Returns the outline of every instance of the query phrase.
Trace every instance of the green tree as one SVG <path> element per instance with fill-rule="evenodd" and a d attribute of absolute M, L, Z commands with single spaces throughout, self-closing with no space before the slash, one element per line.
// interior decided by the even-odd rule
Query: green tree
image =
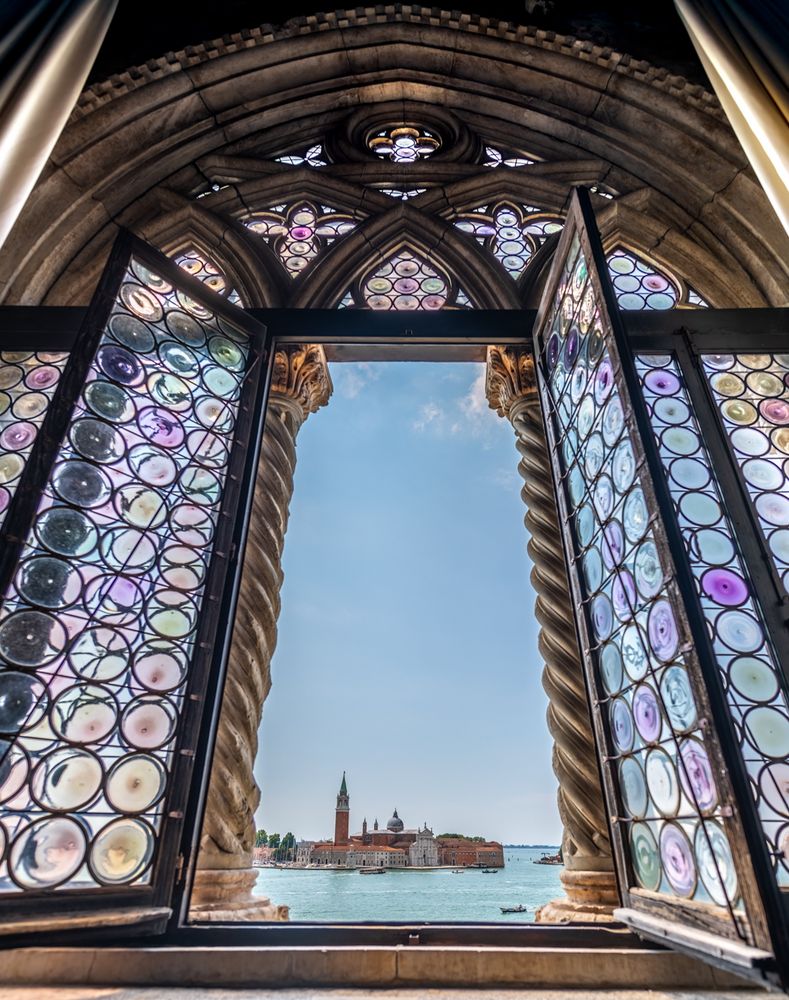
<path fill-rule="evenodd" d="M 291 832 L 287 832 L 281 839 L 280 843 L 275 855 L 278 860 L 289 860 L 295 853 L 295 835 Z"/>
<path fill-rule="evenodd" d="M 273 833 L 268 836 L 268 847 L 273 849 L 277 849 L 280 845 L 281 839 L 279 833 Z"/>
<path fill-rule="evenodd" d="M 260 829 L 256 831 L 255 843 L 255 847 L 263 847 L 267 846 L 268 841 L 268 837 L 267 833 L 264 829 Z"/>

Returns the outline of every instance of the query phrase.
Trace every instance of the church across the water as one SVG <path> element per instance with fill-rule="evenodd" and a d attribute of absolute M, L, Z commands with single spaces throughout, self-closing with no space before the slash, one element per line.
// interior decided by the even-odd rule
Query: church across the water
<path fill-rule="evenodd" d="M 305 864 L 363 868 L 368 867 L 400 868 L 409 867 L 435 867 L 447 865 L 504 867 L 503 846 L 496 842 L 483 842 L 466 838 L 436 838 L 426 822 L 421 828 L 407 829 L 396 808 L 383 830 L 376 819 L 370 829 L 365 817 L 360 833 L 350 835 L 350 808 L 346 777 L 344 772 L 336 803 L 334 837 L 332 841 L 306 842 L 300 845 L 298 861 Z"/>

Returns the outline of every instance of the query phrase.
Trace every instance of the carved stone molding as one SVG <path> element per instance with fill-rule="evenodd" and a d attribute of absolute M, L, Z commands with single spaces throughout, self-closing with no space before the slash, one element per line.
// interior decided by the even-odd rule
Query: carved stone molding
<path fill-rule="evenodd" d="M 524 481 L 521 496 L 526 506 L 525 525 L 529 535 L 528 552 L 533 564 L 531 581 L 537 595 L 535 613 L 540 626 L 539 649 L 544 661 L 542 683 L 550 701 L 547 714 L 548 728 L 554 740 L 552 765 L 559 782 L 558 807 L 564 830 L 562 848 L 565 867 L 560 877 L 568 897 L 548 903 L 538 911 L 537 921 L 547 922 L 611 920 L 612 910 L 618 903 L 607 825 L 580 656 L 576 642 L 572 607 L 554 498 L 550 465 L 531 353 L 517 348 L 489 347 L 487 359 L 486 392 L 491 407 L 511 421 L 520 455 L 519 471 Z"/>
<path fill-rule="evenodd" d="M 329 401 L 332 385 L 323 349 L 320 345 L 284 347 L 276 352 L 235 622 L 201 840 L 191 912 L 198 920 L 258 920 L 287 919 L 287 907 L 272 906 L 268 899 L 250 894 L 258 874 L 252 865 L 255 832 L 254 815 L 261 797 L 253 772 L 258 746 L 258 733 L 263 705 L 271 686 L 270 664 L 276 645 L 283 571 L 281 565 L 296 463 L 296 437 L 304 419 Z"/>

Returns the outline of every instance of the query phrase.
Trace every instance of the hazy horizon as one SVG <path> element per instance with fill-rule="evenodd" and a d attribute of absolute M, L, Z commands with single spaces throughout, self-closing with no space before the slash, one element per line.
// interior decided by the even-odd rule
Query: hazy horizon
<path fill-rule="evenodd" d="M 283 562 L 284 574 L 278 646 L 272 662 L 273 687 L 264 708 L 255 773 L 262 790 L 257 827 L 310 840 L 333 836 L 335 802 L 343 771 L 347 772 L 352 832 L 360 832 L 363 818 L 384 828 L 395 806 L 407 829 L 427 823 L 436 833 L 457 832 L 510 843 L 558 844 L 561 836 L 539 655 L 517 463 L 512 427 L 487 407 L 483 364 L 378 363 L 330 365 L 335 391 L 328 406 L 309 417 L 299 435 L 295 485 Z"/>

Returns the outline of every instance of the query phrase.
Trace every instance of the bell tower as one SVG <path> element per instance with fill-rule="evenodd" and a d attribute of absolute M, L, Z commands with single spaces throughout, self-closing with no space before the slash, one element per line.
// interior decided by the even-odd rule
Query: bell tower
<path fill-rule="evenodd" d="M 337 796 L 337 800 L 335 818 L 335 824 L 334 845 L 347 845 L 349 842 L 349 797 L 347 789 L 345 772 L 344 772 L 339 792 Z"/>

